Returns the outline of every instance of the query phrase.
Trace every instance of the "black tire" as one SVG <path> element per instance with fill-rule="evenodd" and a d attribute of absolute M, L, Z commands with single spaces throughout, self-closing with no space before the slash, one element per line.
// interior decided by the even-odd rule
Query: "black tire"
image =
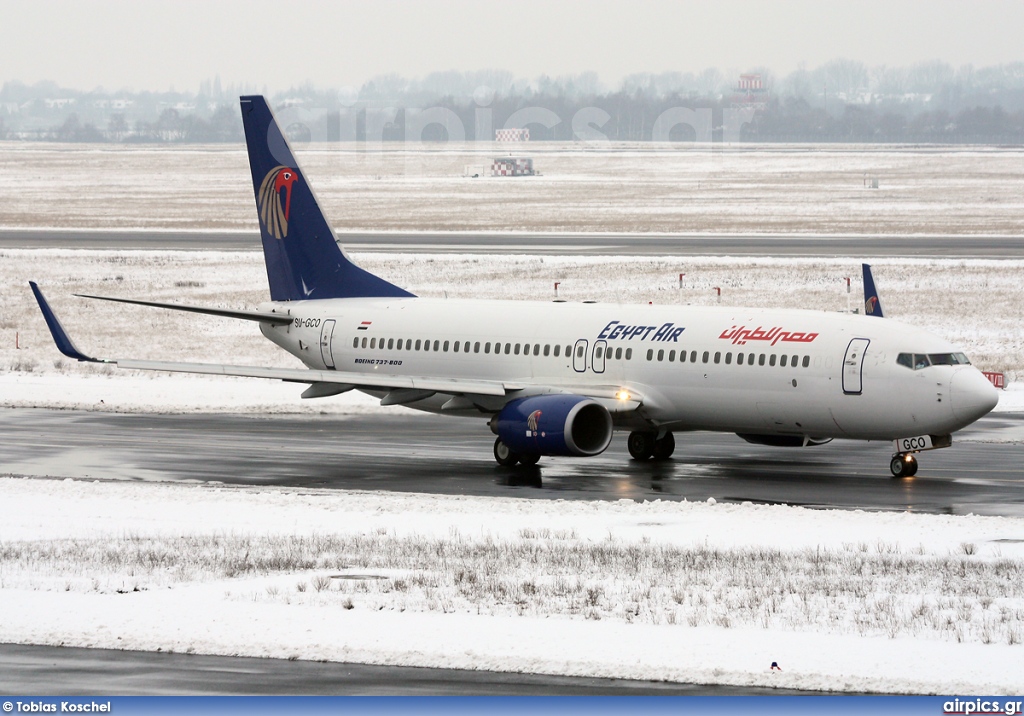
<path fill-rule="evenodd" d="M 655 452 L 656 433 L 650 432 L 635 431 L 630 433 L 627 442 L 627 447 L 630 454 L 633 459 L 644 461 L 649 460 Z"/>
<path fill-rule="evenodd" d="M 654 449 L 652 455 L 654 460 L 666 460 L 670 458 L 674 452 L 675 446 L 675 440 L 672 433 L 668 432 L 662 438 L 655 441 Z"/>
<path fill-rule="evenodd" d="M 493 450 L 495 459 L 500 466 L 509 467 L 516 465 L 520 460 L 520 455 L 512 451 L 498 437 L 495 441 Z"/>
<path fill-rule="evenodd" d="M 532 466 L 537 464 L 541 456 L 538 454 L 524 454 L 519 456 L 519 463 L 524 466 Z"/>
<path fill-rule="evenodd" d="M 893 457 L 890 463 L 890 470 L 894 478 L 900 478 L 908 476 L 908 464 L 904 462 L 904 456 L 900 454 Z"/>
<path fill-rule="evenodd" d="M 909 461 L 905 463 L 907 468 L 905 475 L 907 477 L 911 477 L 915 476 L 918 470 L 918 463 L 915 457 L 911 457 Z"/>

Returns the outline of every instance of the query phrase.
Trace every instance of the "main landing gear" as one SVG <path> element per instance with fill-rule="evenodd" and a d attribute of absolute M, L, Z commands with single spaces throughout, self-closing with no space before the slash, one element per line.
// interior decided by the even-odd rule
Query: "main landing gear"
<path fill-rule="evenodd" d="M 540 454 L 522 454 L 513 451 L 498 438 L 495 441 L 493 450 L 495 459 L 500 466 L 509 467 L 519 464 L 529 467 L 537 464 L 540 458 Z"/>
<path fill-rule="evenodd" d="M 668 432 L 659 439 L 657 432 L 635 431 L 630 433 L 627 443 L 628 451 L 633 459 L 644 461 L 651 459 L 660 460 L 668 459 L 673 454 L 675 447 L 675 441 L 672 433 Z"/>
<path fill-rule="evenodd" d="M 912 477 L 917 473 L 918 467 L 918 462 L 912 453 L 899 453 L 893 456 L 890 465 L 891 472 L 894 478 Z"/>

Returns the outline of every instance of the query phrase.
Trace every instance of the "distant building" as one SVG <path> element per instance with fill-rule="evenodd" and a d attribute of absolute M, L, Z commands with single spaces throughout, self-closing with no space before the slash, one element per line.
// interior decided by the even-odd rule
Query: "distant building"
<path fill-rule="evenodd" d="M 740 75 L 735 94 L 733 95 L 731 103 L 733 107 L 760 109 L 766 108 L 769 98 L 769 93 L 763 82 L 762 74 L 757 73 Z"/>
<path fill-rule="evenodd" d="M 492 176 L 531 176 L 535 174 L 533 163 L 533 159 L 528 157 L 500 157 L 494 159 L 491 166 L 491 172 Z"/>
<path fill-rule="evenodd" d="M 495 132 L 495 140 L 501 142 L 520 142 L 529 141 L 529 128 L 512 128 L 510 129 L 497 129 Z"/>
<path fill-rule="evenodd" d="M 55 108 L 60 109 L 76 103 L 75 98 L 48 98 L 43 100 L 45 105 L 48 109 L 53 109 Z"/>

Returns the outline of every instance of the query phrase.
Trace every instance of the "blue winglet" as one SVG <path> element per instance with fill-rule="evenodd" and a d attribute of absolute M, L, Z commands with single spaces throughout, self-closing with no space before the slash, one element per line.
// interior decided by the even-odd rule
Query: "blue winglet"
<path fill-rule="evenodd" d="M 883 313 L 882 307 L 874 282 L 870 265 L 862 263 L 864 294 L 864 301 L 865 315 L 883 318 Z"/>
<path fill-rule="evenodd" d="M 76 348 L 35 282 L 28 281 L 38 303 L 48 327 L 59 351 L 66 356 L 80 361 L 93 362 L 103 362 L 84 354 Z"/>

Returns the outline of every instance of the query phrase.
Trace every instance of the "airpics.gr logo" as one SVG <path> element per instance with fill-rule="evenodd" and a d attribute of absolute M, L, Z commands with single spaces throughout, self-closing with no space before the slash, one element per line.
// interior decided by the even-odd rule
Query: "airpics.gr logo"
<path fill-rule="evenodd" d="M 298 176 L 295 170 L 289 167 L 281 165 L 274 168 L 266 175 L 260 187 L 258 195 L 258 207 L 260 217 L 269 234 L 277 239 L 282 239 L 287 236 L 292 188 L 292 184 L 297 180 Z M 281 196 L 283 188 L 285 194 L 284 203 Z"/>

